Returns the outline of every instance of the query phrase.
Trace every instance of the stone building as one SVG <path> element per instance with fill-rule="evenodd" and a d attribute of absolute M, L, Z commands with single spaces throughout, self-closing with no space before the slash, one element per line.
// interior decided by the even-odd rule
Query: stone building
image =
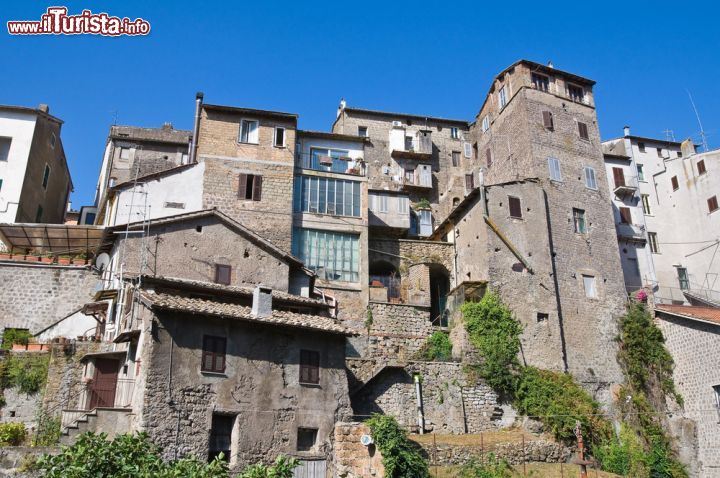
<path fill-rule="evenodd" d="M 111 205 L 110 194 L 114 186 L 189 163 L 189 150 L 192 133 L 190 131 L 174 129 L 171 123 L 167 123 L 160 128 L 150 128 L 115 125 L 111 126 L 107 140 L 97 185 L 94 206 L 96 210 L 90 212 L 96 214 L 95 224 L 111 225 L 108 209 Z"/>
<path fill-rule="evenodd" d="M 675 432 L 683 449 L 687 447 L 686 455 L 681 457 L 688 465 L 692 476 L 700 478 L 709 478 L 717 476 L 720 472 L 720 449 L 718 445 L 718 424 L 720 420 L 720 369 L 717 365 L 720 358 L 720 313 L 717 308 L 680 305 L 662 304 L 655 307 L 656 322 L 665 337 L 665 345 L 672 355 L 675 362 L 673 373 L 673 380 L 684 401 L 684 416 L 695 422 L 695 430 Z"/>
<path fill-rule="evenodd" d="M 73 187 L 61 137 L 62 120 L 49 114 L 49 106 L 41 104 L 38 108 L 0 105 L 0 223 L 40 223 L 63 224 L 70 193 Z"/>

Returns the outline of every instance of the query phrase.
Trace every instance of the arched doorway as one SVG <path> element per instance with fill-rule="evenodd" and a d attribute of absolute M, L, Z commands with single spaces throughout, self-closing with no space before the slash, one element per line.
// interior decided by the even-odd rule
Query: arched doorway
<path fill-rule="evenodd" d="M 449 273 L 445 267 L 440 264 L 429 264 L 430 287 L 431 309 L 431 319 L 434 325 L 443 326 L 447 326 L 448 324 L 446 309 L 447 303 L 447 297 L 450 287 Z"/>
<path fill-rule="evenodd" d="M 388 292 L 388 299 L 400 299 L 400 285 L 401 281 L 399 272 L 394 265 L 387 261 L 379 260 L 380 261 L 375 261 L 370 264 L 369 274 L 370 284 L 377 281 L 387 288 Z"/>

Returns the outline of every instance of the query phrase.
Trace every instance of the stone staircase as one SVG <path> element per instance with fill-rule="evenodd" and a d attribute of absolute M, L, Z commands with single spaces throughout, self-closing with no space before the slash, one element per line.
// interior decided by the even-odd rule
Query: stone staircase
<path fill-rule="evenodd" d="M 111 438 L 118 434 L 125 433 L 131 431 L 131 422 L 134 415 L 131 408 L 96 408 L 90 411 L 68 410 L 63 410 L 62 431 L 60 441 L 62 445 L 70 445 L 74 442 L 77 435 L 87 432 L 104 432 Z"/>

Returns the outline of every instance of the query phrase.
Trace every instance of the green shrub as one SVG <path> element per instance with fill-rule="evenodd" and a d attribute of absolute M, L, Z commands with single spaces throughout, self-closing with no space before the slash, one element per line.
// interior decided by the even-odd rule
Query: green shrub
<path fill-rule="evenodd" d="M 631 476 L 635 478 L 649 478 L 649 471 L 648 467 L 649 457 L 644 448 L 638 435 L 626 424 L 622 424 L 621 427 L 619 437 L 613 436 L 602 441 L 594 450 L 594 456 L 599 462 L 603 470 L 624 476 Z"/>
<path fill-rule="evenodd" d="M 18 446 L 22 444 L 26 436 L 26 429 L 24 423 L 2 423 L 0 426 L 0 445 L 5 446 Z"/>
<path fill-rule="evenodd" d="M 470 461 L 461 467 L 460 471 L 456 478 L 512 478 L 513 472 L 511 467 L 506 460 L 498 460 L 492 452 L 483 463 L 475 459 Z"/>
<path fill-rule="evenodd" d="M 538 369 L 533 367 L 525 367 L 521 373 L 516 391 L 514 405 L 519 413 L 539 419 L 549 431 L 559 440 L 570 443 L 575 440 L 574 429 L 577 421 L 581 422 L 588 445 L 593 441 L 605 439 L 612 435 L 612 428 L 609 422 L 601 415 L 599 406 L 586 391 L 567 374 Z"/>
<path fill-rule="evenodd" d="M 37 420 L 37 429 L 31 443 L 33 447 L 46 446 L 53 446 L 58 444 L 61 436 L 61 417 L 51 417 L 44 413 L 39 413 Z"/>
<path fill-rule="evenodd" d="M 522 327 L 512 316 L 510 309 L 502 303 L 497 295 L 488 291 L 479 302 L 466 302 L 461 308 L 464 318 L 464 324 L 469 336 L 470 341 L 482 357 L 481 362 L 471 366 L 472 370 L 490 386 L 501 395 L 511 396 L 516 387 L 517 374 L 520 368 L 518 357 Z"/>
<path fill-rule="evenodd" d="M 2 343 L 0 349 L 5 350 L 11 350 L 14 343 L 18 343 L 20 344 L 27 345 L 29 341 L 32 336 L 28 330 L 26 329 L 6 328 L 3 333 L 2 339 Z"/>
<path fill-rule="evenodd" d="M 367 422 L 375 444 L 380 451 L 387 478 L 429 478 L 428 464 L 422 454 L 420 447 L 410 440 L 394 418 L 384 415 L 374 414 Z"/>
<path fill-rule="evenodd" d="M 204 463 L 192 457 L 165 463 L 160 456 L 160 449 L 150 441 L 145 433 L 118 435 L 110 442 L 104 433 L 96 434 L 90 432 L 79 435 L 75 443 L 69 447 L 64 447 L 59 455 L 42 455 L 34 466 L 43 473 L 43 478 L 80 478 L 91 477 L 118 478 L 144 477 L 173 478 L 228 478 L 227 464 L 218 457 L 210 463 Z"/>
<path fill-rule="evenodd" d="M 448 361 L 452 359 L 452 345 L 450 341 L 448 333 L 440 331 L 435 331 L 428 339 L 419 352 L 417 356 L 419 360 L 434 361 Z"/>
<path fill-rule="evenodd" d="M 27 356 L 15 355 L 10 355 L 0 362 L 0 385 L 2 389 L 14 387 L 18 388 L 21 392 L 30 394 L 40 391 L 46 383 L 49 363 L 49 354 L 32 354 Z"/>
<path fill-rule="evenodd" d="M 293 470 L 299 465 L 299 461 L 294 458 L 290 458 L 282 456 L 278 456 L 273 465 L 255 464 L 248 467 L 237 478 L 293 478 Z"/>

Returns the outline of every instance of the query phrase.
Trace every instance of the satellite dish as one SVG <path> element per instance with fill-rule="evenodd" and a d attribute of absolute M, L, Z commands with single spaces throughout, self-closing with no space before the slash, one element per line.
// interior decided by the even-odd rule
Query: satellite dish
<path fill-rule="evenodd" d="M 374 442 L 373 438 L 369 435 L 365 435 L 367 434 L 363 435 L 362 435 L 360 439 L 361 444 L 365 446 L 368 446 L 374 443 Z"/>
<path fill-rule="evenodd" d="M 104 271 L 109 264 L 110 262 L 110 256 L 106 253 L 101 253 L 96 257 L 95 262 L 95 267 L 100 271 Z"/>

